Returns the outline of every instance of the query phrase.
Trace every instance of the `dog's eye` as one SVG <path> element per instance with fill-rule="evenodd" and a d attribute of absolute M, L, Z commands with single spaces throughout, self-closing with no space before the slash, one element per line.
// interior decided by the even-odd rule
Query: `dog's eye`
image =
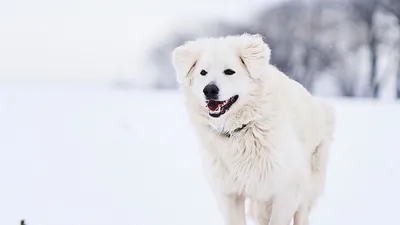
<path fill-rule="evenodd" d="M 236 72 L 230 69 L 226 69 L 225 71 L 224 69 L 224 74 L 228 75 L 232 75 Z"/>
<path fill-rule="evenodd" d="M 203 70 L 202 69 L 200 73 L 203 77 L 204 76 L 207 74 L 207 71 Z"/>

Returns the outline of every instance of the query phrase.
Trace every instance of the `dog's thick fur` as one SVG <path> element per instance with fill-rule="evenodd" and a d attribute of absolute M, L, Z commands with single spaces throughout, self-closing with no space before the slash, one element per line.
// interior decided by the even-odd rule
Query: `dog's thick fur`
<path fill-rule="evenodd" d="M 204 38 L 189 42 L 176 48 L 173 53 L 173 63 L 181 89 L 185 97 L 187 108 L 203 149 L 202 153 L 205 172 L 221 211 L 226 225 L 246 225 L 245 200 L 250 200 L 249 216 L 259 225 L 288 225 L 293 220 L 295 225 L 307 225 L 310 211 L 318 197 L 322 194 L 324 188 L 328 158 L 328 153 L 333 137 L 335 118 L 333 110 L 330 106 L 313 96 L 301 85 L 288 77 L 270 64 L 270 49 L 259 35 L 244 34 L 217 38 Z M 216 83 L 222 91 L 229 90 L 222 95 L 239 95 L 238 101 L 224 114 L 217 118 L 210 117 L 200 88 L 210 82 Z M 227 67 L 236 69 L 236 74 L 228 77 L 220 71 Z M 209 77 L 200 75 L 199 71 L 206 68 L 209 72 Z M 236 130 L 244 125 L 247 125 L 241 130 Z"/>

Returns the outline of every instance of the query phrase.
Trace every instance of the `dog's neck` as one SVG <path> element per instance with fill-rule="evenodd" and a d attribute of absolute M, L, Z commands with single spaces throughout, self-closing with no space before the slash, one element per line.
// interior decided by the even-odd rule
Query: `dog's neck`
<path fill-rule="evenodd" d="M 243 125 L 237 128 L 232 131 L 224 131 L 224 130 L 221 132 L 219 132 L 220 135 L 227 138 L 231 138 L 231 136 L 233 136 L 235 134 L 240 132 L 245 129 L 248 125 L 249 124 L 241 124 Z"/>

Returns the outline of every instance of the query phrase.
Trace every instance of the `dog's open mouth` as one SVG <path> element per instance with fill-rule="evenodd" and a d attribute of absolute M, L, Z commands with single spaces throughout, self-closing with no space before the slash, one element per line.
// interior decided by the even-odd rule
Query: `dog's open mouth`
<path fill-rule="evenodd" d="M 229 110 L 232 105 L 237 101 L 239 96 L 237 95 L 234 96 L 224 101 L 220 101 L 212 100 L 207 101 L 207 106 L 209 110 L 209 115 L 212 117 L 218 117 L 222 115 Z"/>

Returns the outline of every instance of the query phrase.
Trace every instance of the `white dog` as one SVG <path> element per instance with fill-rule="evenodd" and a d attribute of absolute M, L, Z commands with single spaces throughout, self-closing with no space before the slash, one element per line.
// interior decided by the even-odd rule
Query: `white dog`
<path fill-rule="evenodd" d="M 173 53 L 173 63 L 181 89 L 185 97 L 189 113 L 203 148 L 203 159 L 205 172 L 221 211 L 226 225 L 246 225 L 245 200 L 249 199 L 251 203 L 249 215 L 258 225 L 289 225 L 293 219 L 295 225 L 307 225 L 310 211 L 317 198 L 322 194 L 324 187 L 329 148 L 332 141 L 335 119 L 334 113 L 331 107 L 311 95 L 300 84 L 289 78 L 269 63 L 271 50 L 259 35 L 242 34 L 244 35 L 200 39 L 189 42 L 176 48 Z"/>

